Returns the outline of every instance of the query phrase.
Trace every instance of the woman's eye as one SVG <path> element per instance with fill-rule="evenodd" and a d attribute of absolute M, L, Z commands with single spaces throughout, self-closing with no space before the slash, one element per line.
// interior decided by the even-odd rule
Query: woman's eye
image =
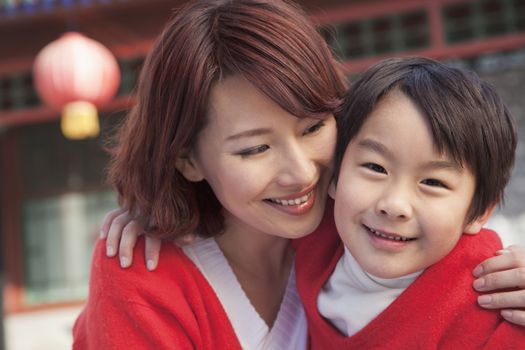
<path fill-rule="evenodd" d="M 304 131 L 303 135 L 311 134 L 316 132 L 322 128 L 325 124 L 324 121 L 321 121 L 309 127 Z"/>
<path fill-rule="evenodd" d="M 448 188 L 442 181 L 435 179 L 426 179 L 422 181 L 423 184 L 429 186 L 433 187 L 437 187 Z"/>
<path fill-rule="evenodd" d="M 270 148 L 268 145 L 260 145 L 258 146 L 243 150 L 237 153 L 237 155 L 239 155 L 243 157 L 248 157 L 254 155 L 259 154 L 264 152 Z"/>
<path fill-rule="evenodd" d="M 363 164 L 364 167 L 374 172 L 385 174 L 387 174 L 387 172 L 385 168 L 377 164 L 373 163 L 367 163 Z"/>

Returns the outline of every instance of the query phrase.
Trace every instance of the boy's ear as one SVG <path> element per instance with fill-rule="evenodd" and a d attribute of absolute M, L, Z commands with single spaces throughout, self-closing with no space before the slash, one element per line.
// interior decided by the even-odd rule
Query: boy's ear
<path fill-rule="evenodd" d="M 483 214 L 475 219 L 465 227 L 464 232 L 464 233 L 473 235 L 479 233 L 482 228 L 488 220 L 490 217 L 497 204 L 496 203 L 492 205 L 483 213 Z"/>
<path fill-rule="evenodd" d="M 328 191 L 329 196 L 333 199 L 335 200 L 336 190 L 336 186 L 334 180 L 335 179 L 332 179 L 329 186 Z"/>
<path fill-rule="evenodd" d="M 183 152 L 177 157 L 175 165 L 178 171 L 189 181 L 194 182 L 198 182 L 203 180 L 204 178 L 201 171 L 195 161 L 192 152 Z"/>

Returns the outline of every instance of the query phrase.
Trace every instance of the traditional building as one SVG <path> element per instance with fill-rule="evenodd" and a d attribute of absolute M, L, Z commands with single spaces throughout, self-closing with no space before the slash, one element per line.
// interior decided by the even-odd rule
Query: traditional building
<path fill-rule="evenodd" d="M 0 0 L 0 177 L 0 253 L 4 274 L 4 297 L 5 311 L 11 313 L 30 308 L 54 307 L 59 305 L 82 302 L 86 295 L 90 254 L 103 214 L 116 206 L 115 195 L 103 179 L 108 158 L 104 150 L 105 141 L 133 101 L 133 91 L 143 59 L 174 7 L 183 1 L 162 0 Z M 525 119 L 525 20 L 525 0 L 317 0 L 300 0 L 344 63 L 350 77 L 383 58 L 395 55 L 422 55 L 470 67 L 494 83 L 500 90 L 520 121 Z M 62 136 L 59 126 L 60 114 L 42 104 L 33 86 L 32 63 L 40 49 L 69 29 L 78 31 L 108 47 L 118 59 L 122 77 L 118 95 L 101 113 L 102 132 L 99 137 L 80 141 L 71 141 Z M 525 231 L 524 206 L 525 186 L 518 181 L 510 192 L 506 216 L 520 220 Z M 518 171 L 524 166 L 518 160 Z M 524 135 L 525 131 L 521 122 L 520 127 Z"/>

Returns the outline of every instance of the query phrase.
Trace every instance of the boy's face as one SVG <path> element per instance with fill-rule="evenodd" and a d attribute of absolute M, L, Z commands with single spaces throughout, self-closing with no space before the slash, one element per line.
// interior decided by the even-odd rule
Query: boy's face
<path fill-rule="evenodd" d="M 381 100 L 365 122 L 359 132 L 348 146 L 345 153 L 336 187 L 331 186 L 330 194 L 335 200 L 334 212 L 336 225 L 343 242 L 365 271 L 375 276 L 383 278 L 394 278 L 416 272 L 437 262 L 451 251 L 464 231 L 468 233 L 477 233 L 488 217 L 484 217 L 467 224 L 465 221 L 475 188 L 475 179 L 472 173 L 447 156 L 439 154 L 434 147 L 431 133 L 426 121 L 412 101 L 401 92 L 393 91 Z"/>

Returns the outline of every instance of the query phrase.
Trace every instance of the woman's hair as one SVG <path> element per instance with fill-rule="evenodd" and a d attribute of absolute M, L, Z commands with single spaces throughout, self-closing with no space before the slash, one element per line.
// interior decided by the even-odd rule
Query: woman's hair
<path fill-rule="evenodd" d="M 109 180 L 118 190 L 120 204 L 142 219 L 146 232 L 158 238 L 172 238 L 192 233 L 210 237 L 223 231 L 222 207 L 205 181 L 194 183 L 187 181 L 175 166 L 176 158 L 192 147 L 199 133 L 206 125 L 209 94 L 214 84 L 229 76 L 241 75 L 286 111 L 297 117 L 317 117 L 336 112 L 340 107 L 346 87 L 346 80 L 326 43 L 300 9 L 291 3 L 275 0 L 211 0 L 193 2 L 178 10 L 170 20 L 147 57 L 140 76 L 137 94 L 137 104 L 133 107 L 118 133 L 109 172 Z"/>
<path fill-rule="evenodd" d="M 334 171 L 336 181 L 347 146 L 356 135 L 380 101 L 392 91 L 397 89 L 414 102 L 428 123 L 436 150 L 452 157 L 457 163 L 470 170 L 475 178 L 476 186 L 467 219 L 470 222 L 484 213 L 486 209 L 503 199 L 504 189 L 510 178 L 514 161 L 517 142 L 517 135 L 514 122 L 511 114 L 496 91 L 474 73 L 448 66 L 443 63 L 428 58 L 415 57 L 411 58 L 394 58 L 385 60 L 372 67 L 353 83 L 346 96 L 344 107 L 337 119 L 338 139 L 336 150 Z"/>

